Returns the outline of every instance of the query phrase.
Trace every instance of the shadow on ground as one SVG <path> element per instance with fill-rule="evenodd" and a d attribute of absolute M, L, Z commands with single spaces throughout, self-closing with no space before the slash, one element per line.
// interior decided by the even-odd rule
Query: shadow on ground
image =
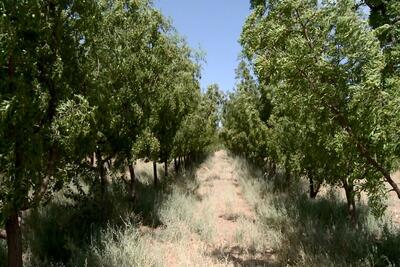
<path fill-rule="evenodd" d="M 217 259 L 222 262 L 227 261 L 231 263 L 235 266 L 249 266 L 253 267 L 257 266 L 270 267 L 275 267 L 280 266 L 273 258 L 275 253 L 271 252 L 265 252 L 261 253 L 252 248 L 248 249 L 239 246 L 227 247 L 216 249 L 210 254 Z"/>
<path fill-rule="evenodd" d="M 171 192 L 171 188 L 181 183 L 185 179 L 194 179 L 194 173 L 205 158 L 201 159 L 188 165 L 177 173 L 171 171 L 171 176 L 166 178 L 161 174 L 159 185 L 155 188 L 152 182 L 152 174 L 143 174 L 136 184 L 137 196 L 134 203 L 129 197 L 126 184 L 120 179 L 115 179 L 109 185 L 102 200 L 93 192 L 78 190 L 73 193 L 68 192 L 68 197 L 61 193 L 54 200 L 44 207 L 32 210 L 23 219 L 23 234 L 26 246 L 25 250 L 29 258 L 29 266 L 50 266 L 52 262 L 62 263 L 66 266 L 73 266 L 71 259 L 75 262 L 85 262 L 76 257 L 85 257 L 84 253 L 100 236 L 103 230 L 110 227 L 123 227 L 127 222 L 144 225 L 151 228 L 159 227 L 161 223 L 157 213 L 159 207 L 163 200 Z M 0 266 L 3 266 L 2 260 L 0 260 Z M 2 250 L 0 245 L 0 256 Z"/>
<path fill-rule="evenodd" d="M 274 189 L 273 205 L 280 215 L 261 218 L 265 224 L 272 226 L 276 231 L 280 231 L 283 237 L 278 254 L 278 260 L 282 266 L 290 265 L 307 266 L 400 266 L 400 233 L 398 228 L 394 227 L 388 219 L 377 219 L 372 216 L 367 206 L 358 203 L 358 226 L 354 227 L 349 221 L 346 204 L 333 192 L 326 197 L 315 199 L 310 199 L 305 192 L 299 193 L 300 186 L 290 193 L 282 192 L 282 184 L 279 190 Z"/>

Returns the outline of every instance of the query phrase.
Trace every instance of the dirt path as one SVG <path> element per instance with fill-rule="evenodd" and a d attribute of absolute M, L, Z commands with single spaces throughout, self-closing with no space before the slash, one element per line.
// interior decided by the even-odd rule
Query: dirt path
<path fill-rule="evenodd" d="M 211 206 L 214 208 L 215 216 L 215 226 L 218 230 L 215 242 L 220 247 L 229 247 L 235 240 L 235 234 L 237 233 L 239 226 L 238 220 L 239 218 L 247 220 L 251 222 L 255 222 L 255 215 L 251 208 L 245 200 L 241 190 L 238 178 L 235 173 L 231 159 L 227 155 L 225 151 L 217 151 L 211 159 L 211 163 L 210 168 L 205 167 L 200 169 L 197 174 L 200 184 L 198 191 L 198 193 L 203 199 L 208 197 L 208 201 L 203 201 L 199 203 L 198 209 L 202 210 Z"/>
<path fill-rule="evenodd" d="M 161 229 L 154 235 L 162 237 L 151 241 L 151 247 L 162 251 L 161 260 L 158 265 L 165 266 L 276 266 L 275 257 L 272 250 L 260 244 L 260 240 L 265 239 L 258 224 L 256 215 L 244 197 L 235 165 L 234 159 L 227 155 L 226 151 L 217 151 L 197 169 L 196 174 L 197 186 L 194 201 L 190 203 L 193 213 L 193 217 L 188 225 L 172 223 Z M 171 232 L 175 227 L 179 227 L 183 237 L 174 242 L 164 237 L 170 228 Z M 187 228 L 192 229 L 187 232 Z"/>

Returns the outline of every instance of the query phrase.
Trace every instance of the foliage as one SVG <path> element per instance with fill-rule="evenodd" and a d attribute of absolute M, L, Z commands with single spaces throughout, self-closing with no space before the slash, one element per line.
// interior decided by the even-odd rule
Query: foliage
<path fill-rule="evenodd" d="M 33 1 L 3 1 L 0 6 L 0 116 L 0 226 L 11 225 L 11 218 L 19 217 L 22 211 L 48 203 L 56 192 L 72 184 L 76 186 L 83 182 L 89 187 L 88 198 L 106 205 L 107 184 L 111 177 L 124 177 L 127 167 L 131 170 L 131 188 L 133 192 L 135 177 L 133 170 L 134 162 L 143 158 L 167 162 L 175 157 L 202 153 L 213 137 L 217 127 L 213 100 L 201 93 L 199 84 L 200 70 L 199 59 L 158 10 L 148 0 L 130 1 L 76 1 L 64 0 L 48 1 L 37 0 Z M 183 149 L 178 139 L 179 133 L 192 131 L 191 119 L 199 117 L 196 126 L 204 129 L 204 133 L 196 136 L 195 141 L 186 143 Z M 17 234 L 9 239 L 21 243 L 21 237 Z M 18 220 L 14 220 L 13 227 L 19 229 Z M 15 251 L 17 259 L 21 259 L 21 251 Z M 213 112 L 205 114 L 211 108 Z M 78 195 L 84 193 L 78 190 Z"/>
<path fill-rule="evenodd" d="M 224 107 L 223 114 L 223 128 L 221 132 L 221 136 L 227 147 L 234 153 L 245 156 L 254 162 L 264 162 L 268 156 L 272 155 L 269 145 L 270 137 L 268 128 L 262 116 L 264 115 L 264 119 L 269 116 L 261 113 L 266 112 L 265 106 L 271 106 L 269 102 L 263 102 L 263 92 L 251 75 L 245 61 L 241 61 L 237 70 L 237 77 L 238 81 L 236 91 L 229 95 Z"/>
<path fill-rule="evenodd" d="M 342 185 L 348 194 L 350 206 L 357 191 L 366 191 L 376 215 L 381 215 L 385 207 L 384 198 L 386 194 L 384 184 L 385 179 L 400 197 L 400 192 L 390 173 L 397 169 L 398 151 L 398 137 L 395 130 L 399 122 L 396 104 L 400 100 L 396 85 L 399 78 L 392 75 L 390 79 L 383 78 L 388 74 L 384 56 L 395 60 L 391 51 L 396 51 L 395 27 L 385 25 L 375 31 L 371 29 L 356 10 L 356 3 L 352 1 L 321 1 L 294 0 L 276 1 L 252 1 L 253 10 L 244 25 L 241 40 L 245 54 L 254 70 L 258 86 L 243 83 L 248 91 L 255 91 L 255 97 L 249 97 L 239 89 L 226 106 L 225 132 L 231 134 L 224 139 L 234 151 L 242 153 L 250 159 L 256 156 L 260 159 L 268 157 L 285 169 L 287 179 L 292 173 L 310 178 L 310 185 L 325 182 L 334 185 Z M 382 51 L 376 34 L 385 30 L 385 26 L 391 28 L 390 38 L 383 38 L 392 44 Z M 272 108 L 265 111 L 260 111 L 258 100 Z M 396 10 L 397 4 L 391 3 L 386 6 L 391 10 Z M 254 136 L 252 132 L 266 132 L 264 139 L 259 135 Z M 251 113 L 258 122 L 250 124 Z M 392 14 L 384 19 L 393 20 Z M 374 17 L 371 13 L 371 24 Z M 238 115 L 233 115 L 236 110 Z"/>

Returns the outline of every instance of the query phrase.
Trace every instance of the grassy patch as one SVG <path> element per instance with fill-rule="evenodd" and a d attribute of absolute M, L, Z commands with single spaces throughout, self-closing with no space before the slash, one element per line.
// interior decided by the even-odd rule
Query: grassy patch
<path fill-rule="evenodd" d="M 119 229 L 114 226 L 110 226 L 101 232 L 99 240 L 91 244 L 84 260 L 86 266 L 105 266 L 109 267 L 132 266 L 159 266 L 160 264 L 157 260 L 161 259 L 155 254 L 155 250 L 148 250 L 151 247 L 149 235 L 141 235 L 141 234 L 137 225 L 130 223 L 128 223 Z M 77 263 L 82 265 L 82 262 Z"/>
<path fill-rule="evenodd" d="M 199 185 L 194 175 L 198 164 L 193 164 L 179 173 L 166 178 L 160 175 L 161 179 L 158 187 L 153 186 L 152 169 L 149 164 L 138 167 L 137 200 L 133 203 L 129 200 L 126 185 L 114 176 L 102 201 L 86 190 L 79 192 L 75 189 L 68 198 L 61 194 L 45 207 L 30 211 L 24 218 L 23 228 L 26 247 L 24 255 L 25 266 L 160 266 L 167 252 L 163 249 L 154 246 L 154 242 L 179 242 L 183 252 L 188 246 L 182 243 L 183 238 L 194 233 L 205 239 L 212 238 L 213 229 L 207 222 L 207 214 L 196 215 L 192 210 L 195 205 L 196 197 L 194 193 Z M 2 254 L 5 247 L 0 240 L 0 266 L 6 266 Z M 147 233 L 142 231 L 142 225 L 150 229 Z"/>
<path fill-rule="evenodd" d="M 276 181 L 280 176 L 268 181 L 262 178 L 243 159 L 236 159 L 236 168 L 242 177 L 240 181 L 246 198 L 256 211 L 258 223 L 264 226 L 263 236 L 258 240 L 267 240 L 274 244 L 280 264 L 291 266 L 400 266 L 400 232 L 393 226 L 388 218 L 378 219 L 373 217 L 366 206 L 359 204 L 359 226 L 356 230 L 349 222 L 346 204 L 333 193 L 315 200 L 309 198 L 300 181 L 298 184 L 292 184 L 290 189 L 280 181 Z"/>

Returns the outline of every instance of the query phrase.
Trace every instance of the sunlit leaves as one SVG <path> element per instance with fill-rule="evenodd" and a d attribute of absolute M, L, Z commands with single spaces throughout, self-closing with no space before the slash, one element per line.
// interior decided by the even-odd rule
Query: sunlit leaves
<path fill-rule="evenodd" d="M 385 72 L 385 62 L 376 33 L 382 35 L 392 27 L 385 25 L 374 32 L 355 11 L 355 3 L 351 1 L 324 1 L 292 0 L 278 1 L 272 0 L 255 6 L 244 26 L 241 40 L 245 53 L 254 66 L 255 73 L 261 84 L 268 85 L 271 91 L 269 96 L 274 108 L 268 124 L 270 128 L 270 136 L 277 158 L 282 164 L 288 156 L 297 160 L 291 160 L 292 168 L 302 174 L 313 174 L 314 178 L 336 184 L 346 180 L 351 183 L 359 181 L 363 184 L 362 190 L 369 192 L 373 206 L 380 210 L 382 206 L 376 200 L 378 195 L 382 195 L 382 172 L 377 171 L 371 164 L 371 157 L 384 169 L 394 170 L 398 138 L 392 134 L 399 121 L 398 116 L 398 88 L 387 86 L 382 81 L 392 84 L 396 79 L 383 79 Z M 393 0 L 383 5 L 389 10 L 395 10 Z M 365 151 L 371 156 L 368 160 Z"/>

